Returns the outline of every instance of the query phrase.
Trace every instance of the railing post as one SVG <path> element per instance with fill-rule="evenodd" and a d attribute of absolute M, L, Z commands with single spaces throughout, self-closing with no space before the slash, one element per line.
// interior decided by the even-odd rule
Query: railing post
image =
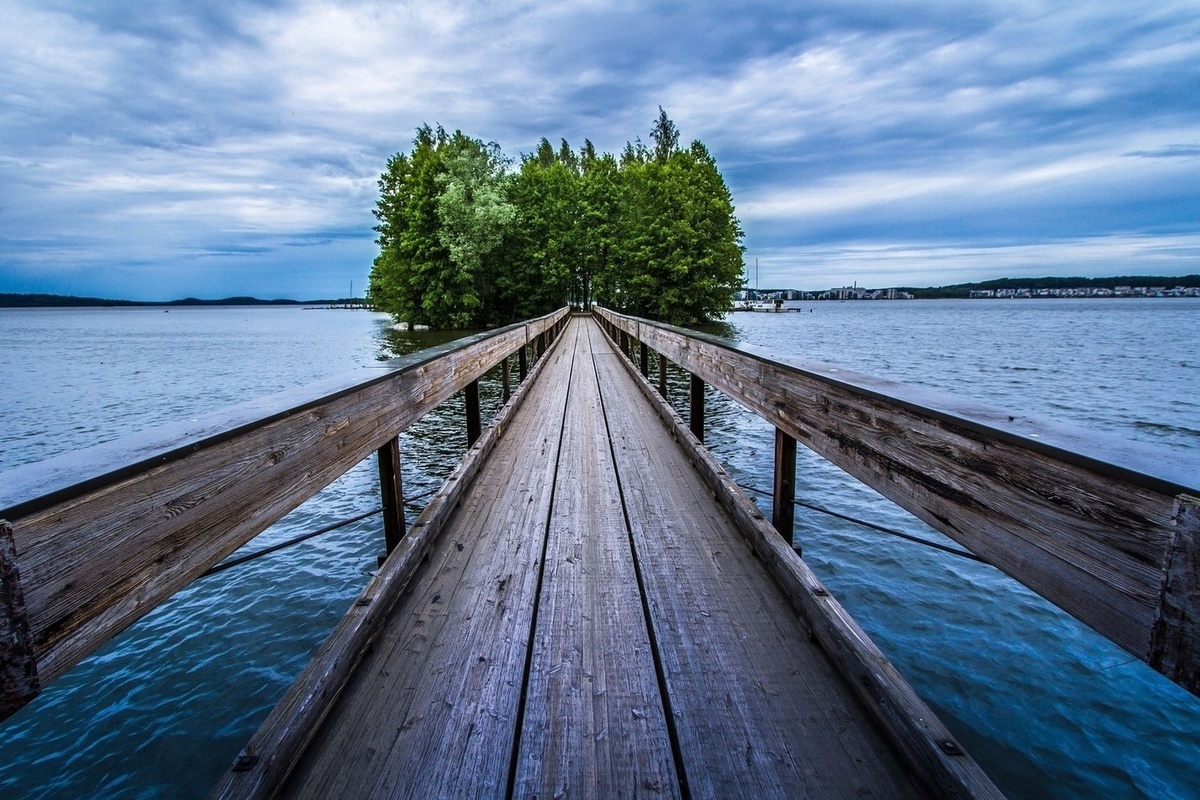
<path fill-rule="evenodd" d="M 773 510 L 772 521 L 774 528 L 791 545 L 794 526 L 796 459 L 796 439 L 776 427 L 775 434 L 773 500 Z"/>
<path fill-rule="evenodd" d="M 623 330 L 620 330 L 618 338 L 619 340 L 619 347 L 621 351 L 627 358 L 630 356 L 629 337 L 627 333 Z"/>
<path fill-rule="evenodd" d="M 660 352 L 658 355 L 658 388 L 660 395 L 667 400 L 667 358 Z"/>
<path fill-rule="evenodd" d="M 13 540 L 11 523 L 0 519 L 0 668 L 0 719 L 6 718 L 35 698 L 41 690 L 34 647 L 34 640 L 30 631 L 28 613 L 16 558 L 16 548 Z"/>
<path fill-rule="evenodd" d="M 385 553 L 379 557 L 380 565 L 399 543 L 406 530 L 398 437 L 394 436 L 386 444 L 377 451 L 385 538 Z"/>
<path fill-rule="evenodd" d="M 468 447 L 472 447 L 482 434 L 478 379 L 468 384 L 464 389 L 464 393 L 466 409 Z"/>
<path fill-rule="evenodd" d="M 702 444 L 704 440 L 704 381 L 698 376 L 692 373 L 690 384 L 690 430 Z"/>
<path fill-rule="evenodd" d="M 527 345 L 523 344 L 518 351 L 518 366 L 519 378 L 522 383 L 526 379 L 528 370 L 528 360 Z"/>
<path fill-rule="evenodd" d="M 510 356 L 505 356 L 501 363 L 503 402 L 507 403 L 511 396 L 510 361 Z"/>
<path fill-rule="evenodd" d="M 644 377 L 648 377 L 649 373 L 649 350 L 645 342 L 639 342 L 640 370 Z"/>

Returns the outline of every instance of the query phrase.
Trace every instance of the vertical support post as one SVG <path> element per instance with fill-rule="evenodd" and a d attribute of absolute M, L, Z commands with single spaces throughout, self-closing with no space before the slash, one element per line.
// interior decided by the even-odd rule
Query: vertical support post
<path fill-rule="evenodd" d="M 626 358 L 630 358 L 630 336 L 623 330 L 621 330 L 619 336 L 620 344 L 620 348 Z"/>
<path fill-rule="evenodd" d="M 690 382 L 690 430 L 702 444 L 704 440 L 704 384 L 702 379 L 693 373 Z"/>
<path fill-rule="evenodd" d="M 1164 562 L 1157 618 L 1151 632 L 1150 644 L 1145 661 L 1152 667 L 1194 694 L 1200 694 L 1200 498 L 1180 494 L 1175 500 L 1174 519 L 1175 531 Z"/>
<path fill-rule="evenodd" d="M 662 353 L 658 353 L 658 388 L 660 395 L 667 400 L 667 359 Z"/>
<path fill-rule="evenodd" d="M 380 564 L 397 546 L 405 533 L 404 501 L 400 465 L 400 457 L 397 437 L 393 436 L 386 444 L 377 451 L 382 503 L 386 553 L 380 557 Z"/>
<path fill-rule="evenodd" d="M 772 522 L 774 527 L 787 542 L 791 545 L 794 526 L 794 509 L 796 465 L 796 439 L 776 427 L 775 434 L 773 500 L 773 509 Z"/>
<path fill-rule="evenodd" d="M 467 442 L 469 448 L 479 439 L 482 432 L 478 380 L 474 380 L 464 388 L 467 423 Z"/>
<path fill-rule="evenodd" d="M 41 689 L 32 635 L 18 567 L 12 526 L 6 521 L 0 520 L 0 720 L 5 719 L 36 697 Z"/>
<path fill-rule="evenodd" d="M 503 402 L 507 403 L 511 396 L 510 360 L 510 356 L 505 356 L 501 363 Z"/>
<path fill-rule="evenodd" d="M 639 342 L 640 370 L 644 377 L 648 377 L 649 373 L 649 350 L 645 342 Z"/>
<path fill-rule="evenodd" d="M 527 346 L 523 344 L 519 349 L 518 354 L 518 364 L 519 378 L 522 383 L 526 379 L 528 371 L 528 357 Z"/>

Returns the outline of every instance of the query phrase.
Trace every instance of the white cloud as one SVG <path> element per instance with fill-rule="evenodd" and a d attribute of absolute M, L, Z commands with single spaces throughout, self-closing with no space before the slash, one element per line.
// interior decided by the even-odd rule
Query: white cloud
<path fill-rule="evenodd" d="M 647 130 L 660 103 L 689 138 L 703 138 L 729 178 L 752 252 L 800 252 L 831 246 L 820 262 L 843 263 L 828 239 L 850 242 L 848 253 L 865 254 L 876 236 L 894 269 L 917 269 L 919 259 L 894 255 L 897 226 L 944 222 L 998 240 L 992 219 L 1066 220 L 1029 238 L 1073 243 L 1122 242 L 1079 227 L 1086 204 L 1109 201 L 1108 219 L 1088 222 L 1124 234 L 1155 227 L 1145 207 L 1162 206 L 1163 229 L 1180 229 L 1180 200 L 1199 204 L 1200 160 L 1188 155 L 1188 143 L 1200 142 L 1200 112 L 1190 98 L 1200 89 L 1200 14 L 1189 4 L 935 4 L 817 3 L 803 9 L 768 2 L 668 4 L 620 2 L 316 2 L 169 7 L 132 14 L 120 6 L 51 12 L 13 0 L 0 2 L 0 245 L 0 291 L 6 274 L 84 262 L 98 271 L 131 259 L 174 265 L 211 251 L 268 248 L 278 260 L 288 236 L 319 241 L 326 232 L 361 231 L 355 258 L 370 250 L 374 182 L 387 154 L 407 146 L 418 123 L 439 123 L 500 142 L 510 155 L 532 149 L 541 135 L 613 150 Z M 936 255 L 936 263 L 975 269 L 979 252 L 964 244 L 968 255 Z M 1153 247 L 1113 250 L 1123 258 L 1162 263 Z M 365 277 L 369 257 L 352 267 Z"/>
<path fill-rule="evenodd" d="M 877 241 L 847 241 L 834 244 L 787 247 L 764 251 L 758 257 L 761 287 L 813 290 L 856 283 L 874 288 L 898 285 L 932 286 L 1005 277 L 1153 275 L 1166 275 L 1200 271 L 1200 234 L 1160 235 L 1116 234 L 1112 235 L 1028 244 L 984 244 L 965 242 Z"/>

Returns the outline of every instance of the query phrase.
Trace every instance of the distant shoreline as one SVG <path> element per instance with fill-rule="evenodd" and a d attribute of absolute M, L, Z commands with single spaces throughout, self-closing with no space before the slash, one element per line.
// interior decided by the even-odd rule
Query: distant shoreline
<path fill-rule="evenodd" d="M 787 288 L 744 289 L 750 299 L 769 300 L 778 298 L 787 300 L 848 299 L 882 299 L 872 296 L 892 292 L 899 296 L 908 295 L 908 299 L 962 299 L 986 297 L 1101 297 L 1109 296 L 1130 297 L 1160 296 L 1177 288 L 1195 292 L 1200 291 L 1200 274 L 1176 276 L 1123 276 L 1099 278 L 1068 277 L 1004 278 L 934 287 L 899 286 L 873 289 L 858 285 L 811 291 Z"/>
<path fill-rule="evenodd" d="M 211 307 L 248 306 L 314 306 L 351 309 L 366 309 L 362 298 L 349 298 L 302 300 L 281 299 L 267 300 L 251 297 L 233 297 L 211 300 L 207 300 L 190 297 L 171 301 L 135 301 L 66 295 L 40 294 L 0 293 L 0 308 L 73 308 L 96 307 L 116 308 L 127 307 Z"/>

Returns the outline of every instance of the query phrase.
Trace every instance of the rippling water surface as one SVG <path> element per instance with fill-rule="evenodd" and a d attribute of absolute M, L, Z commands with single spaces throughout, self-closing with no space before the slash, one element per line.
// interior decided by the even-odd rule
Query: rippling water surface
<path fill-rule="evenodd" d="M 796 536 L 807 560 L 1009 796 L 1199 797 L 1200 702 L 992 568 L 800 509 Z M 384 538 L 377 518 L 371 518 L 193 584 L 51 686 L 35 702 L 0 727 L 0 790 L 4 797 L 204 797 L 365 583 Z M 733 314 L 719 332 L 794 357 L 819 360 L 1160 446 L 1165 456 L 1200 463 L 1200 302 L 1188 300 L 1068 301 L 805 303 L 798 314 Z M 380 314 L 288 308 L 0 310 L 0 471 L 347 371 L 438 342 L 437 334 L 397 334 Z M 934 531 L 817 457 L 801 452 L 797 475 L 801 499 L 944 543 Z M 770 428 L 730 402 L 710 393 L 707 440 L 742 484 L 769 489 L 773 442 Z M 402 437 L 405 489 L 412 497 L 436 486 L 465 450 L 461 404 L 453 401 Z M 377 506 L 375 465 L 368 460 L 248 545 L 251 551 Z M 499 404 L 495 380 L 484 384 L 485 409 Z M 682 374 L 672 381 L 680 400 L 687 393 Z"/>

